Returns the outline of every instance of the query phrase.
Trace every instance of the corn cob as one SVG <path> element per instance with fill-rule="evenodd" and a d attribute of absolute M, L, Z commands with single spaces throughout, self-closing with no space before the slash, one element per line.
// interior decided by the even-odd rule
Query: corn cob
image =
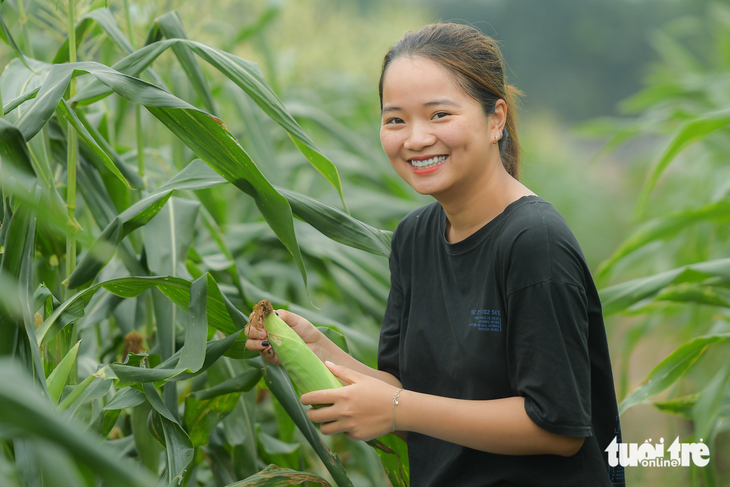
<path fill-rule="evenodd" d="M 251 325 L 258 328 L 261 321 L 267 333 L 270 344 L 293 383 L 302 394 L 318 390 L 343 387 L 341 383 L 314 353 L 294 330 L 275 313 L 269 300 L 263 299 L 256 305 L 251 316 Z"/>

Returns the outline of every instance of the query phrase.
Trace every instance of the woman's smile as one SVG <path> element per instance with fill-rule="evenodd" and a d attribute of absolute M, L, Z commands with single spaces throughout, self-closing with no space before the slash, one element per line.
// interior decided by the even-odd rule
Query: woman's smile
<path fill-rule="evenodd" d="M 431 156 L 415 157 L 410 160 L 414 173 L 419 174 L 427 174 L 435 171 L 444 164 L 448 157 L 448 155 L 437 155 L 435 156 Z"/>
<path fill-rule="evenodd" d="M 392 165 L 401 177 L 419 193 L 433 196 L 440 200 L 450 200 L 471 196 L 485 187 L 491 166 L 502 165 L 497 147 L 491 144 L 490 117 L 486 116 L 480 102 L 465 94 L 441 65 L 429 59 L 419 57 L 397 59 L 388 66 L 383 83 L 383 102 L 381 136 L 381 143 Z"/>

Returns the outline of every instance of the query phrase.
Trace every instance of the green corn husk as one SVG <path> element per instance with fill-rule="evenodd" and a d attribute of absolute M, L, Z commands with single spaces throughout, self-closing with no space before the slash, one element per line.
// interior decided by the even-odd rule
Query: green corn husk
<path fill-rule="evenodd" d="M 269 300 L 264 299 L 259 302 L 254 309 L 252 321 L 254 326 L 258 326 L 258 318 L 261 317 L 271 345 L 285 370 L 296 387 L 303 394 L 313 391 L 343 387 L 341 383 L 305 343 L 301 337 L 285 322 L 273 312 L 273 308 Z"/>

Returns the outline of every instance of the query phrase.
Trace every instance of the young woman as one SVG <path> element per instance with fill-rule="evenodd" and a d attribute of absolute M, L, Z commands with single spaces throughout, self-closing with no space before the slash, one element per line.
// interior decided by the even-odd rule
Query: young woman
<path fill-rule="evenodd" d="M 343 433 L 352 440 L 371 439 L 397 430 L 408 441 L 412 486 L 623 486 L 623 470 L 609 468 L 604 450 L 620 431 L 611 367 L 599 298 L 580 247 L 559 212 L 518 181 L 519 151 L 514 109 L 515 89 L 506 84 L 501 54 L 495 42 L 472 27 L 440 22 L 406 34 L 385 56 L 380 80 L 382 145 L 395 171 L 419 193 L 433 196 L 436 201 L 405 216 L 394 232 L 390 259 L 391 287 L 381 331 L 377 371 L 344 353 L 304 318 L 281 309 L 278 313 L 348 387 L 303 394 L 302 404 L 329 404 L 333 406 L 307 411 L 310 419 L 321 424 L 322 434 Z M 278 363 L 263 333 L 246 342 L 249 349 L 261 351 L 267 362 Z"/>

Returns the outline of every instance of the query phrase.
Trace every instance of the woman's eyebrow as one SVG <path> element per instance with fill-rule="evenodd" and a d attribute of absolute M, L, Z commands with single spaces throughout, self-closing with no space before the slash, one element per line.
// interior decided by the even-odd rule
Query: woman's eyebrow
<path fill-rule="evenodd" d="M 437 99 L 424 103 L 423 106 L 426 107 L 440 105 L 449 105 L 457 107 L 462 107 L 459 104 L 449 99 Z M 381 115 L 391 111 L 398 111 L 402 109 L 401 107 L 391 106 L 385 106 L 381 111 Z"/>
<path fill-rule="evenodd" d="M 458 107 L 462 107 L 459 104 L 449 99 L 437 99 L 423 104 L 424 107 L 439 105 L 450 105 Z"/>

